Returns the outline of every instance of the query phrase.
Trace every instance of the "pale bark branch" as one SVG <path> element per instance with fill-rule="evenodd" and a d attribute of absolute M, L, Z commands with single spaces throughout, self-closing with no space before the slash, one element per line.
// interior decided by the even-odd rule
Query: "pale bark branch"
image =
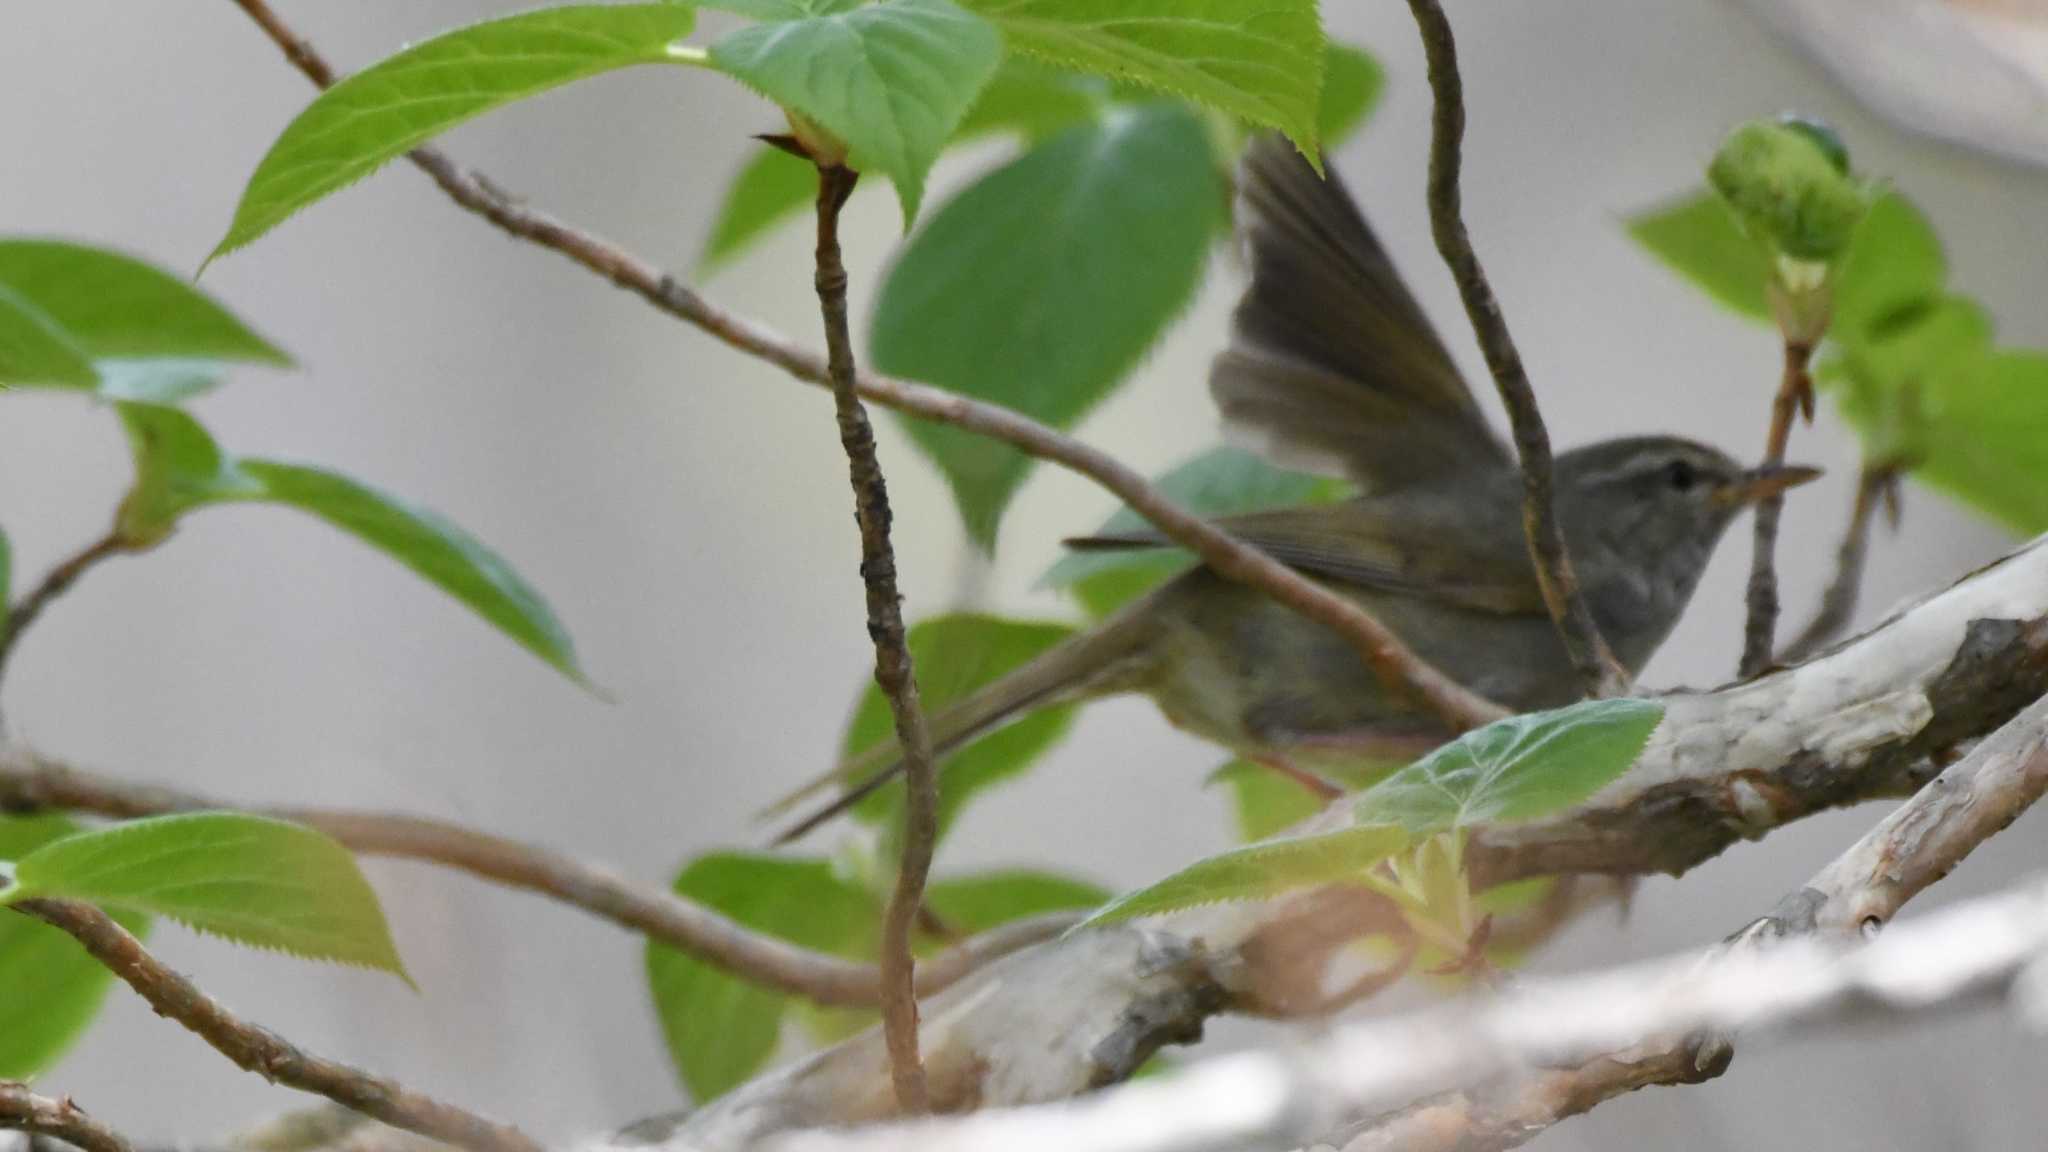
<path fill-rule="evenodd" d="M 1783 492 L 1771 492 L 1755 505 L 1751 567 L 1747 586 L 1744 644 L 1738 675 L 1747 678 L 1763 673 L 1772 663 L 1779 603 L 1774 557 L 1784 499 Z M 1793 422 L 1802 411 L 1810 422 L 1813 409 L 1813 390 L 1808 368 L 1814 349 L 1810 342 L 1787 337 L 1784 344 L 1782 378 L 1773 402 L 1762 467 L 1782 465 Z"/>
<path fill-rule="evenodd" d="M 916 418 L 951 425 L 1007 444 L 1028 455 L 1088 477 L 1223 577 L 1251 586 L 1346 638 L 1391 687 L 1413 694 L 1459 732 L 1502 717 L 1504 709 L 1468 690 L 1425 661 L 1367 611 L 1178 505 L 1134 470 L 1105 453 L 1011 409 L 901 379 L 861 371 L 854 379 L 861 398 Z M 801 381 L 829 386 L 827 361 L 762 324 L 724 310 L 651 263 L 599 237 L 533 209 L 480 174 L 460 166 L 438 149 L 424 145 L 408 155 L 458 206 L 493 223 L 508 234 L 556 252 L 736 350 L 774 365 Z M 260 0 L 235 0 L 308 78 L 323 88 L 336 82 L 336 72 Z"/>
<path fill-rule="evenodd" d="M 34 1094 L 22 1083 L 0 1080 L 0 1128 L 54 1138 L 87 1152 L 133 1152 L 132 1147 L 123 1136 L 95 1120 L 68 1097 L 50 1098 Z"/>
<path fill-rule="evenodd" d="M 184 1026 L 238 1066 L 272 1082 L 325 1097 L 392 1126 L 479 1152 L 542 1152 L 541 1146 L 519 1131 L 417 1092 L 386 1078 L 305 1052 L 275 1033 L 242 1020 L 150 954 L 131 934 L 93 906 L 66 901 L 25 900 L 13 907 L 65 932 L 135 991 L 157 1012 Z"/>
<path fill-rule="evenodd" d="M 847 456 L 861 543 L 860 573 L 864 582 L 868 630 L 875 650 L 874 679 L 887 700 L 904 765 L 905 799 L 897 875 L 884 916 L 880 959 L 882 1026 L 891 1058 L 891 1076 L 899 1106 L 912 1115 L 928 1110 L 929 1097 L 918 1052 L 918 1005 L 914 985 L 916 962 L 911 949 L 937 839 L 938 791 L 932 744 L 907 644 L 891 532 L 892 513 L 870 423 L 855 386 L 856 366 L 847 317 L 847 276 L 838 239 L 841 210 L 859 178 L 853 170 L 820 162 L 817 167 L 819 178 L 815 280 L 826 336 L 829 372 L 842 448 Z"/>
<path fill-rule="evenodd" d="M 1724 1030 L 1810 1031 L 1848 1023 L 1897 1022 L 2026 995 L 2021 1007 L 2038 1010 L 2039 985 L 2048 973 L 2048 886 L 2036 883 L 1940 912 L 1860 946 L 1803 938 L 1735 952 L 1693 953 L 1597 974 L 1526 984 L 1499 997 L 1341 1027 L 1328 1039 L 1282 1051 L 1264 1051 L 1207 1060 L 1175 1073 L 1071 1101 L 840 1131 L 793 1132 L 766 1145 L 780 1152 L 1004 1152 L 1052 1148 L 1093 1152 L 1209 1152 L 1216 1149 L 1282 1149 L 1307 1144 L 1419 1096 L 1552 1064 L 1596 1060 L 1658 1037 Z"/>
<path fill-rule="evenodd" d="M 315 828 L 361 854 L 414 860 L 452 868 L 507 887 L 543 895 L 700 958 L 746 980 L 828 1006 L 867 1007 L 880 1002 L 880 978 L 876 966 L 808 950 L 754 931 L 669 891 L 632 882 L 599 865 L 534 845 L 425 817 L 391 813 L 292 807 L 253 809 L 171 789 L 126 783 L 88 773 L 14 749 L 0 750 L 0 812 L 61 810 L 124 820 L 186 811 L 249 810 Z M 991 929 L 922 962 L 917 969 L 918 994 L 930 996 L 1002 956 L 1058 935 L 1075 921 L 1077 915 L 1058 912 Z"/>
<path fill-rule="evenodd" d="M 1427 197 L 1435 243 L 1456 284 L 1467 314 L 1509 417 L 1524 482 L 1523 521 L 1532 561 L 1546 605 L 1576 669 L 1591 695 L 1625 694 L 1631 680 L 1601 635 L 1574 572 L 1556 513 L 1552 450 L 1541 412 L 1516 345 L 1462 220 L 1460 181 L 1465 110 L 1452 30 L 1438 0 L 1409 0 L 1423 43 L 1434 102 Z"/>

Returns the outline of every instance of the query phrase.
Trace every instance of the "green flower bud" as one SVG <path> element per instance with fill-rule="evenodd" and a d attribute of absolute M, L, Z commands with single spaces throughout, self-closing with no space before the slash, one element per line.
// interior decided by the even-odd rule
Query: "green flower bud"
<path fill-rule="evenodd" d="M 1776 121 L 1757 120 L 1741 125 L 1730 134 L 1708 168 L 1708 181 L 1735 211 L 1747 230 L 1770 243 L 1782 255 L 1801 262 L 1827 262 L 1842 253 L 1873 199 L 1871 187 L 1847 171 L 1847 153 L 1833 132 L 1817 122 L 1789 118 Z"/>

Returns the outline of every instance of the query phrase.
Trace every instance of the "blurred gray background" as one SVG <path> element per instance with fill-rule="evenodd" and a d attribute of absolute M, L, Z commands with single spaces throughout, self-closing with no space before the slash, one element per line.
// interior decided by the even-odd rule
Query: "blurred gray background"
<path fill-rule="evenodd" d="M 506 241 L 401 165 L 322 205 L 209 272 L 205 284 L 300 359 L 299 372 L 247 372 L 197 408 L 229 447 L 332 465 L 445 512 L 502 551 L 552 600 L 611 703 L 575 688 L 384 558 L 291 513 L 234 508 L 201 514 L 162 550 L 96 571 L 37 628 L 18 657 L 4 703 L 16 735 L 87 766 L 253 801 L 386 805 L 445 815 L 597 858 L 656 882 L 692 852 L 754 840 L 747 813 L 826 761 L 868 662 L 844 469 L 825 397 L 664 318 L 555 256 Z M 2007 341 L 2048 343 L 2040 273 L 2048 178 L 1895 134 L 1738 8 L 1677 0 L 1456 4 L 1470 103 L 1467 213 L 1562 443 L 1636 431 L 1683 430 L 1746 456 L 1758 451 L 1779 357 L 1769 334 L 1714 310 L 1626 241 L 1622 215 L 1692 184 L 1718 136 L 1737 119 L 1796 107 L 1838 123 L 1864 169 L 1895 178 L 1936 220 L 1960 287 L 1988 302 Z M 233 1006 L 299 1040 L 558 1138 L 612 1125 L 681 1102 L 642 991 L 639 941 L 579 914 L 421 867 L 371 863 L 421 995 L 393 981 L 236 950 L 165 927 L 156 946 Z M 0 230 L 89 238 L 191 270 L 222 231 L 245 176 L 310 90 L 230 4 L 10 0 L 0 24 Z M 1542 1148 L 2038 1148 L 2048 1053 L 2008 1022 L 1978 1017 L 1903 1035 L 1853 1036 L 1747 1052 L 1718 1084 L 1635 1096 L 1546 1136 Z M 519 192 L 688 273 L 726 181 L 776 119 L 768 107 L 710 74 L 647 69 L 582 85 L 461 130 L 448 146 Z M 1119 886 L 1139 882 L 1227 842 L 1224 802 L 1196 785 L 1220 755 L 1171 731 L 1143 701 L 1095 707 L 1043 770 L 972 811 L 940 867 L 1047 861 Z M 244 1074 L 119 990 L 98 1028 L 45 1082 L 140 1138 L 202 1137 L 301 1102 Z M 1084 481 L 1041 470 L 1009 516 L 992 570 L 978 573 L 937 478 L 887 421 L 882 432 L 910 612 L 934 614 L 974 588 L 1001 610 L 1060 616 L 1066 606 L 1030 588 L 1064 532 L 1095 525 L 1111 502 Z M 1392 2 L 1326 4 L 1333 32 L 1377 52 L 1392 78 L 1379 116 L 1335 158 L 1475 379 L 1484 374 L 1427 236 L 1421 194 L 1428 94 L 1406 9 Z M 75 398 L 9 395 L 0 425 L 0 510 L 24 581 L 101 530 L 127 478 L 115 420 Z M 1578 926 L 1538 963 L 1556 970 L 1699 944 L 1741 925 L 1878 817 L 1869 808 L 1813 821 L 1673 881 L 1646 882 L 1626 925 L 1605 914 Z M 1214 441 L 1203 377 L 1236 287 L 1220 263 L 1198 303 L 1127 389 L 1085 423 L 1084 436 L 1154 470 Z M 2006 535 L 1936 497 L 1913 490 L 1904 532 L 1876 544 L 1864 619 L 2007 548 Z M 1826 412 L 1793 454 L 1834 471 L 1789 511 L 1782 559 L 1790 620 L 1803 617 L 1828 569 L 1854 469 L 1853 443 Z M 510 4 L 384 1 L 280 6 L 344 68 Z M 1710 684 L 1734 666 L 1747 529 L 1737 529 L 1647 682 Z M 717 299 L 815 342 L 806 237 L 792 228 L 707 285 Z M 892 198 L 871 188 L 856 199 L 849 257 L 859 317 L 898 234 Z M 1939 891 L 1948 900 L 2040 865 L 2041 818 L 2022 821 Z M 939 193 L 991 158 L 984 151 L 943 166 Z"/>

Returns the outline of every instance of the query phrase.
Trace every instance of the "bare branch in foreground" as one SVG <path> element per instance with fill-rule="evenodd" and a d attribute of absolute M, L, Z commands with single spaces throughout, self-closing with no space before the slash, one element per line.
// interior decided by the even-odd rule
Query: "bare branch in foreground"
<path fill-rule="evenodd" d="M 93 906 L 67 901 L 25 900 L 13 907 L 67 933 L 161 1014 L 183 1025 L 237 1065 L 272 1082 L 325 1097 L 392 1126 L 479 1152 L 542 1152 L 541 1147 L 523 1133 L 408 1089 L 393 1081 L 353 1067 L 306 1053 L 277 1034 L 242 1020 L 150 954 L 131 934 Z"/>
<path fill-rule="evenodd" d="M 1540 823 L 1474 831 L 1466 859 L 1480 885 L 1554 872 L 1681 872 L 1729 845 L 1825 808 L 1914 791 L 1937 773 L 1933 762 L 2003 724 L 2048 691 L 2048 538 L 2044 538 L 1806 665 L 1717 691 L 1668 695 L 1666 719 L 1634 769 L 1579 809 Z M 1295 1014 L 1295 1005 L 1315 1005 L 1285 944 L 1267 949 L 1261 942 L 1303 934 L 1302 919 L 1328 914 L 1320 893 L 1286 899 L 1193 910 L 1150 922 L 1148 931 L 1084 932 L 1008 957 L 925 1004 L 924 1053 L 936 1112 L 1043 1103 L 1109 1082 L 1120 1035 L 1159 1044 L 1198 1034 L 1207 1016 L 1223 1011 Z M 673 1131 L 670 1149 L 733 1149 L 793 1129 L 893 1119 L 880 1043 L 869 1034 L 775 1072 L 701 1109 Z M 1348 817 L 1335 809 L 1313 820 L 1306 830 L 1332 830 Z"/>
<path fill-rule="evenodd" d="M 51 603 L 65 594 L 76 581 L 101 561 L 129 550 L 130 546 L 115 532 L 111 531 L 54 567 L 36 587 L 22 597 L 0 620 L 0 680 L 4 680 L 6 668 L 20 639 Z"/>
<path fill-rule="evenodd" d="M 1589 692 L 1599 697 L 1627 693 L 1630 678 L 1603 639 L 1578 584 L 1555 512 L 1552 451 L 1539 406 L 1499 304 L 1472 245 L 1461 215 L 1460 168 L 1465 112 L 1453 33 L 1438 0 L 1410 0 L 1410 7 L 1421 34 L 1433 97 L 1432 133 L 1428 183 L 1428 201 L 1435 243 L 1458 287 L 1466 311 L 1509 416 L 1524 482 L 1523 519 L 1531 557 L 1542 593 L 1562 641 Z"/>
<path fill-rule="evenodd" d="M 1773 655 L 1779 603 L 1774 557 L 1785 494 L 1772 492 L 1755 505 L 1751 567 L 1746 594 L 1747 613 L 1739 675 L 1746 678 L 1760 674 L 1770 666 Z M 1784 344 L 1782 381 L 1774 400 L 1762 466 L 1782 465 L 1793 421 L 1802 411 L 1810 422 L 1813 410 L 1813 388 L 1808 366 L 1814 351 L 1813 343 L 1787 336 Z"/>
<path fill-rule="evenodd" d="M 1819 610 L 1795 638 L 1778 651 L 1776 662 L 1791 665 L 1814 656 L 1845 631 L 1852 621 L 1859 601 L 1871 526 L 1880 505 L 1889 507 L 1896 517 L 1900 471 L 1896 467 L 1866 464 L 1860 473 L 1850 521 L 1837 552 L 1836 571 L 1823 594 Z"/>
<path fill-rule="evenodd" d="M 61 1140 L 87 1152 L 134 1152 L 124 1137 L 94 1120 L 67 1097 L 54 1099 L 37 1095 L 18 1082 L 0 1081 L 0 1129 L 8 1129 Z"/>
<path fill-rule="evenodd" d="M 716 912 L 663 889 L 637 884 L 595 864 L 533 845 L 433 819 L 402 814 L 274 806 L 253 811 L 318 829 L 359 854 L 407 859 L 449 867 L 504 886 L 547 896 L 715 964 L 743 979 L 828 1006 L 864 1007 L 880 1002 L 878 968 L 761 935 Z M 170 789 L 119 782 L 36 757 L 19 748 L 0 749 L 0 812 L 61 810 L 124 820 L 186 811 L 253 810 Z M 1057 913 L 1022 920 L 987 931 L 923 961 L 916 970 L 919 995 L 931 995 L 1006 954 L 1057 936 L 1078 918 L 1078 913 Z"/>
<path fill-rule="evenodd" d="M 1221 576 L 1259 589 L 1280 603 L 1328 627 L 1351 643 L 1392 689 L 1413 694 L 1458 732 L 1505 716 L 1502 708 L 1470 691 L 1422 659 L 1370 613 L 1176 504 L 1137 472 L 1107 454 L 1013 410 L 905 380 L 862 371 L 854 377 L 858 394 L 865 400 L 917 418 L 950 425 L 1006 443 L 1029 456 L 1064 467 L 1097 483 Z M 695 326 L 730 347 L 778 367 L 801 381 L 830 386 L 828 362 L 766 326 L 723 310 L 659 268 L 609 242 L 531 208 L 478 173 L 465 169 L 434 147 L 422 146 L 408 155 L 460 207 L 482 217 L 514 237 L 557 252 L 670 315 Z M 324 89 L 337 80 L 335 71 L 260 0 L 235 0 L 309 79 Z"/>
<path fill-rule="evenodd" d="M 858 174 L 839 165 L 819 163 L 815 282 L 826 334 L 829 370 L 841 443 L 848 460 L 861 542 L 860 572 L 864 583 L 868 631 L 875 649 L 874 679 L 888 702 L 904 764 L 905 790 L 901 853 L 894 888 L 884 916 L 880 958 L 883 1030 L 891 1058 L 891 1076 L 899 1105 L 912 1115 L 929 1109 L 929 1097 L 918 1052 L 918 1008 L 914 985 L 913 939 L 937 839 L 938 792 L 931 738 L 919 698 L 912 657 L 907 645 L 890 530 L 892 514 L 869 420 L 855 387 L 856 366 L 847 317 L 847 277 L 838 237 L 841 208 L 856 186 Z"/>
<path fill-rule="evenodd" d="M 1345 1026 L 1325 1040 L 1286 1052 L 1262 1052 L 1212 1059 L 1164 1077 L 1057 1104 L 904 1122 L 854 1131 L 792 1133 L 770 1146 L 785 1152 L 1004 1152 L 1051 1148 L 1123 1152 L 1295 1147 L 1418 1096 L 1546 1065 L 1595 1059 L 1653 1038 L 1705 1030 L 1810 1029 L 1853 1022 L 1892 1021 L 1998 1001 L 2017 990 L 2037 997 L 2048 947 L 2048 888 L 2037 882 L 2022 890 L 1972 902 L 1901 927 L 1870 944 L 1846 948 L 1807 938 L 1723 955 L 1696 953 L 1594 975 L 1527 984 L 1492 1001 L 1448 1006 L 1393 1019 Z"/>

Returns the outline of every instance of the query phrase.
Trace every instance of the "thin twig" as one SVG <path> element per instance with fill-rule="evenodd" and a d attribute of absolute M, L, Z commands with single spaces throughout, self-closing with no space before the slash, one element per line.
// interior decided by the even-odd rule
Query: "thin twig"
<path fill-rule="evenodd" d="M 930 734 L 919 700 L 912 658 L 907 646 L 890 531 L 892 514 L 869 420 L 855 386 L 856 369 L 847 315 L 847 281 L 839 240 L 840 212 L 858 180 L 857 173 L 835 164 L 819 163 L 815 281 L 828 346 L 829 368 L 841 443 L 847 457 L 861 542 L 861 573 L 865 587 L 868 631 L 875 649 L 875 679 L 889 703 L 905 767 L 906 800 L 901 835 L 901 854 L 893 893 L 885 913 L 881 946 L 882 1016 L 897 1103 L 907 1115 L 929 1111 L 929 1098 L 918 1050 L 918 1006 L 914 988 L 915 964 L 912 945 L 937 838 L 937 784 Z"/>
<path fill-rule="evenodd" d="M 700 958 L 743 979 L 828 1006 L 869 1007 L 879 1003 L 881 980 L 876 966 L 802 948 L 772 936 L 758 934 L 712 910 L 662 889 L 636 884 L 603 867 L 540 847 L 429 818 L 402 814 L 309 808 L 261 808 L 263 814 L 317 828 L 357 853 L 439 864 L 509 887 L 547 896 Z M 62 810 L 127 820 L 177 812 L 239 808 L 207 797 L 112 780 L 14 750 L 0 755 L 0 812 Z M 1059 935 L 1079 918 L 1080 913 L 1058 913 L 1012 922 L 976 936 L 919 964 L 916 985 L 920 996 L 931 995 L 1008 954 Z"/>
<path fill-rule="evenodd" d="M 133 1152 L 130 1143 L 118 1133 L 96 1121 L 68 1097 L 54 1099 L 33 1094 L 23 1083 L 0 1080 L 0 1129 L 9 1129 L 61 1140 L 87 1152 Z"/>
<path fill-rule="evenodd" d="M 1850 521 L 1837 553 L 1835 576 L 1823 594 L 1819 610 L 1800 633 L 1777 652 L 1776 662 L 1793 665 L 1818 653 L 1844 631 L 1852 621 L 1859 601 L 1871 526 L 1880 505 L 1895 508 L 1898 470 L 1892 466 L 1866 464 L 1860 474 Z"/>
<path fill-rule="evenodd" d="M 145 999 L 156 1012 L 183 1025 L 237 1065 L 272 1082 L 324 1097 L 393 1126 L 480 1152 L 543 1152 L 540 1145 L 513 1127 L 497 1123 L 419 1093 L 386 1078 L 305 1052 L 275 1033 L 242 1020 L 150 954 L 132 935 L 93 906 L 69 901 L 25 900 L 13 907 L 63 930 Z"/>
<path fill-rule="evenodd" d="M 1523 520 L 1531 556 L 1543 597 L 1572 661 L 1590 693 L 1600 696 L 1624 694 L 1631 679 L 1608 647 L 1588 607 L 1569 558 L 1555 509 L 1552 450 L 1536 398 L 1500 307 L 1469 238 L 1462 216 L 1459 179 L 1465 112 L 1452 30 L 1438 0 L 1410 0 L 1410 7 L 1421 34 L 1433 98 L 1432 134 L 1428 181 L 1428 201 L 1435 243 L 1458 287 L 1466 311 L 1509 416 L 1524 483 Z"/>
<path fill-rule="evenodd" d="M 1747 590 L 1747 613 L 1739 677 L 1750 678 L 1764 672 L 1771 664 L 1779 606 L 1774 556 L 1784 499 L 1783 492 L 1772 492 L 1755 505 L 1752 561 Z M 1772 414 L 1762 466 L 1769 467 L 1782 464 L 1793 421 L 1802 410 L 1811 418 L 1812 388 L 1808 367 L 1814 349 L 1810 343 L 1788 338 L 1784 343 L 1782 382 L 1772 404 Z"/>
<path fill-rule="evenodd" d="M 1006 443 L 1027 455 L 1068 469 L 1096 482 L 1219 575 L 1263 591 L 1277 601 L 1338 633 L 1355 647 L 1386 683 L 1416 696 L 1456 732 L 1505 716 L 1505 710 L 1460 685 L 1417 655 L 1367 611 L 1182 508 L 1135 471 L 1110 456 L 1009 408 L 896 378 L 864 372 L 854 378 L 861 398 L 916 418 L 947 424 Z M 476 172 L 464 169 L 439 150 L 424 145 L 408 155 L 454 202 L 519 239 L 553 250 L 672 316 L 693 325 L 732 348 L 776 366 L 803 382 L 830 386 L 827 361 L 767 327 L 715 305 L 659 268 L 611 243 L 529 207 Z M 234 0 L 315 84 L 328 87 L 337 79 L 334 71 L 260 0 Z"/>
<path fill-rule="evenodd" d="M 111 531 L 55 566 L 37 586 L 24 596 L 7 612 L 4 623 L 0 623 L 0 679 L 4 679 L 5 670 L 20 638 L 45 610 L 91 568 L 102 561 L 130 549 L 116 532 Z"/>

